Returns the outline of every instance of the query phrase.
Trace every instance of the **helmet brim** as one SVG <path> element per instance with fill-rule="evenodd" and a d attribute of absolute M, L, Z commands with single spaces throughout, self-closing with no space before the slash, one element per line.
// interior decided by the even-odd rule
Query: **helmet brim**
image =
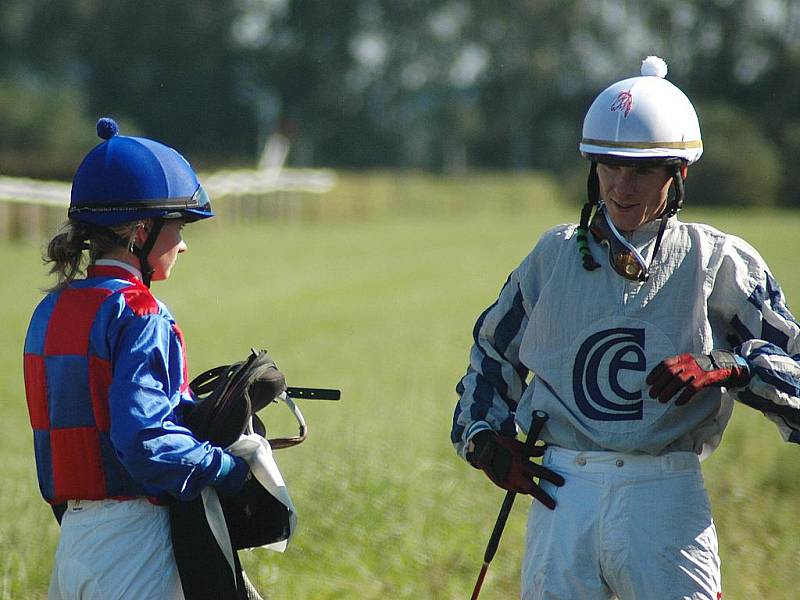
<path fill-rule="evenodd" d="M 112 226 L 147 218 L 158 218 L 173 219 L 182 218 L 188 222 L 192 222 L 214 216 L 209 198 L 202 186 L 198 185 L 194 193 L 188 197 L 149 199 L 144 199 L 122 204 L 111 202 L 103 204 L 71 205 L 67 215 L 71 219 L 103 226 Z"/>

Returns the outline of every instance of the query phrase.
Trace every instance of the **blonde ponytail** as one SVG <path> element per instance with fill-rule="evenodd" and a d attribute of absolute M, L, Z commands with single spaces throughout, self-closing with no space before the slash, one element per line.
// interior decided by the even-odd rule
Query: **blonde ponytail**
<path fill-rule="evenodd" d="M 130 247 L 132 237 L 135 232 L 136 223 L 127 223 L 111 228 L 101 227 L 72 220 L 62 224 L 58 231 L 47 244 L 43 260 L 45 264 L 51 264 L 49 273 L 56 276 L 56 284 L 45 291 L 58 291 L 80 276 L 84 275 L 86 265 L 94 262 L 110 251 L 120 247 Z"/>

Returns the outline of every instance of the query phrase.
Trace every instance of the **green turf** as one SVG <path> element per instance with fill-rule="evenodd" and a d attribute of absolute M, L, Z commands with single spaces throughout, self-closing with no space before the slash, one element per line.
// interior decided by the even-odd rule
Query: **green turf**
<path fill-rule="evenodd" d="M 285 555 L 258 551 L 243 554 L 249 575 L 270 599 L 467 599 L 480 567 L 483 551 L 503 495 L 480 474 L 456 458 L 448 441 L 455 386 L 465 367 L 473 322 L 544 228 L 577 217 L 577 209 L 542 205 L 491 211 L 410 211 L 403 214 L 289 223 L 203 224 L 187 227 L 189 252 L 181 257 L 170 281 L 153 285 L 155 293 L 170 306 L 187 337 L 191 373 L 245 357 L 250 345 L 269 348 L 291 385 L 342 388 L 342 402 L 303 404 L 310 427 L 309 441 L 277 455 L 299 513 L 300 528 Z M 773 425 L 746 407 L 738 407 L 720 450 L 704 464 L 720 534 L 726 599 L 795 599 L 800 558 L 800 525 L 795 513 L 800 486 L 799 447 L 782 443 Z M 0 441 L 4 480 L 0 490 L 0 599 L 44 598 L 58 530 L 37 490 L 21 375 L 21 347 L 29 315 L 46 280 L 35 246 L 1 242 L 0 323 L 6 339 L 0 348 L 0 391 L 5 399 Z M 703 220 L 743 235 L 765 255 L 791 301 L 800 297 L 800 276 L 792 259 L 800 213 L 709 213 L 689 208 L 683 219 Z M 526 501 L 519 498 L 480 597 L 486 600 L 517 597 Z M 274 434 L 294 433 L 290 415 L 270 406 L 263 415 Z"/>

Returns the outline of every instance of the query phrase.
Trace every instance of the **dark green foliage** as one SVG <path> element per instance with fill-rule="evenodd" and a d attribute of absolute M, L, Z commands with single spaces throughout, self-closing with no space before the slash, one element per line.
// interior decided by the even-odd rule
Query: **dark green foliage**
<path fill-rule="evenodd" d="M 156 137 L 183 151 L 200 168 L 254 163 L 270 134 L 280 131 L 292 141 L 288 162 L 296 166 L 412 168 L 460 174 L 468 169 L 547 170 L 566 175 L 581 165 L 577 150 L 583 115 L 596 94 L 612 81 L 637 74 L 642 57 L 657 53 L 669 62 L 669 77 L 698 105 L 707 148 L 689 183 L 690 201 L 747 204 L 800 204 L 800 177 L 789 161 L 800 152 L 800 124 L 795 115 L 800 99 L 800 55 L 795 48 L 800 16 L 791 2 L 656 0 L 647 3 L 624 0 L 548 0 L 506 3 L 483 0 L 291 0 L 219 2 L 215 0 L 114 0 L 4 0 L 0 5 L 0 173 L 66 178 L 82 155 L 96 140 L 90 123 L 103 114 L 117 118 L 125 132 Z"/>
<path fill-rule="evenodd" d="M 773 205 L 779 202 L 782 171 L 782 158 L 777 146 L 764 133 L 756 121 L 741 109 L 729 104 L 715 103 L 698 107 L 704 142 L 704 154 L 695 166 L 690 168 L 687 184 L 688 202 L 702 204 L 721 204 L 731 206 L 756 205 Z"/>

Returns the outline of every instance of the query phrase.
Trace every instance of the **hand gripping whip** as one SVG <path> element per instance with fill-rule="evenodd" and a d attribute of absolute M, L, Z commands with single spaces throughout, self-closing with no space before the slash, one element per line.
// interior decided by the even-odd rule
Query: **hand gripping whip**
<path fill-rule="evenodd" d="M 477 600 L 479 594 L 490 563 L 496 553 L 502 533 L 515 500 L 516 492 L 508 491 L 504 499 L 484 554 L 484 560 L 470 600 Z M 548 417 L 547 413 L 538 410 L 533 413 L 531 425 L 524 446 L 525 450 L 532 450 Z"/>

